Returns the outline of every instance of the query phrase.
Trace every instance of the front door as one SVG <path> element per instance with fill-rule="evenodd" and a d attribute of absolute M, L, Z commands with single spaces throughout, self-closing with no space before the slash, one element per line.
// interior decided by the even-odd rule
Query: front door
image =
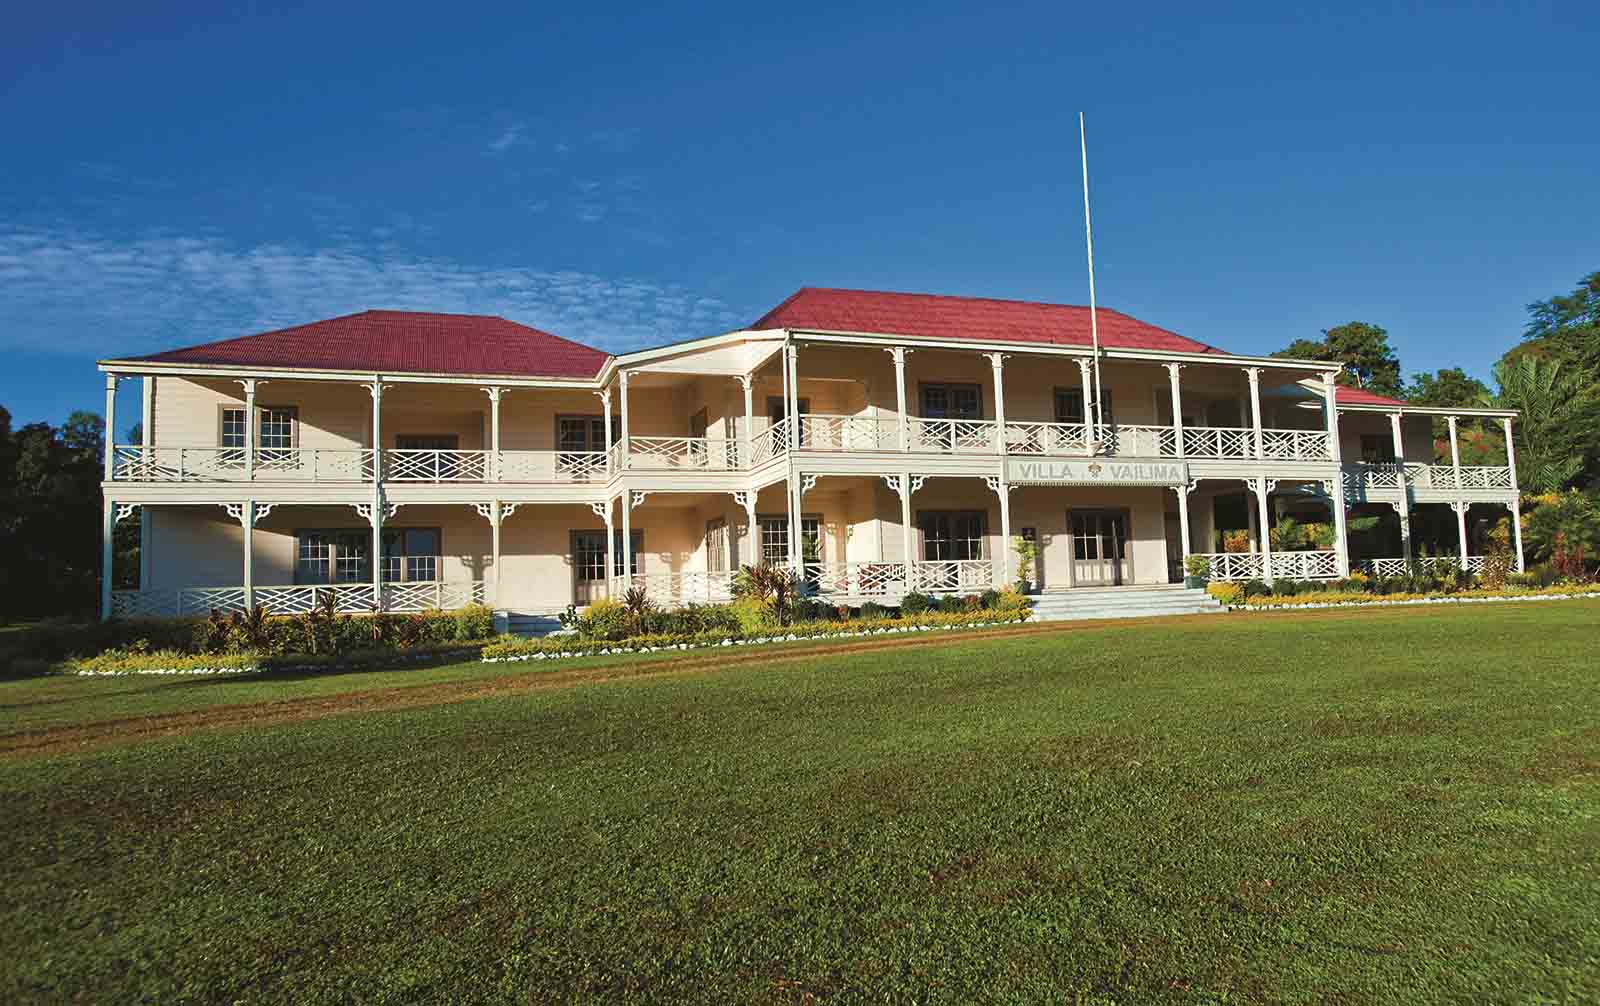
<path fill-rule="evenodd" d="M 717 518 L 707 522 L 705 536 L 706 564 L 708 572 L 726 572 L 729 568 L 729 545 L 726 520 L 722 518 Z"/>
<path fill-rule="evenodd" d="M 1126 510 L 1072 510 L 1068 515 L 1073 545 L 1074 583 L 1079 586 L 1121 585 L 1132 581 L 1127 552 L 1127 536 L 1128 514 Z"/>

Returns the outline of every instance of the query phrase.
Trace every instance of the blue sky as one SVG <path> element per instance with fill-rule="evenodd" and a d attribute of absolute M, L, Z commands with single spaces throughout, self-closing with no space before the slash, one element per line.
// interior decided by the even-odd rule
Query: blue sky
<path fill-rule="evenodd" d="M 7 357 L 0 398 L 19 424 L 102 404 L 93 362 L 379 306 L 496 313 L 617 351 L 739 327 L 803 284 L 1086 302 L 1076 112 L 1088 113 L 1100 302 L 1237 352 L 1264 353 L 1354 318 L 1388 327 L 1407 372 L 1459 364 L 1480 375 L 1521 332 L 1526 302 L 1566 291 L 1600 263 L 1600 141 L 1592 127 L 1600 21 L 1589 4 L 1378 6 L 1307 15 L 1288 5 L 921 5 L 649 6 L 302 5 L 238 14 L 227 4 L 19 6 L 0 44 L 0 345 Z"/>

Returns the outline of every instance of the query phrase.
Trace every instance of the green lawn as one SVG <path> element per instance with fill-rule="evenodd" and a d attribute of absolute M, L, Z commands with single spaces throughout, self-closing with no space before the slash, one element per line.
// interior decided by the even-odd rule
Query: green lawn
<path fill-rule="evenodd" d="M 205 729 L 75 753 L 1 760 L 0 1001 L 536 1002 L 1590 1002 L 1600 1000 L 1600 602 L 1571 602 L 1215 617 L 757 663 L 560 685 L 569 668 L 542 674 L 551 687 L 406 709 L 355 712 L 251 729 Z M 0 682 L 7 732 L 222 702 L 261 702 L 390 679 L 356 677 L 223 683 Z M 523 667 L 398 672 L 515 681 L 539 675 Z"/>

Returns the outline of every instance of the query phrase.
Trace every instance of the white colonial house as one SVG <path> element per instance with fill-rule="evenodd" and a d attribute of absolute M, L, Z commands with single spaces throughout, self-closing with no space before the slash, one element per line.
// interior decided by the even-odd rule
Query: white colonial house
<path fill-rule="evenodd" d="M 484 602 L 511 616 L 547 613 L 637 584 L 665 604 L 725 599 L 741 563 L 787 563 L 839 603 L 894 602 L 905 592 L 970 593 L 1023 578 L 1045 591 L 1179 580 L 1185 554 L 1210 554 L 1212 578 L 1336 578 L 1358 560 L 1390 573 L 1411 557 L 1414 525 L 1434 528 L 1433 547 L 1471 567 L 1483 523 L 1518 507 L 1514 459 L 1493 467 L 1462 466 L 1456 421 L 1502 424 L 1509 446 L 1512 412 L 1422 409 L 1334 384 L 1337 364 L 1234 355 L 1110 310 L 1098 312 L 1101 353 L 1094 355 L 1087 308 L 1011 301 L 804 288 L 747 329 L 616 356 L 496 317 L 374 311 L 147 356 L 105 361 L 108 430 L 118 429 L 114 392 L 120 379 L 142 380 L 142 442 L 108 444 L 104 474 L 105 529 L 136 514 L 143 535 L 138 590 L 114 591 L 107 575 L 101 608 L 107 617 L 243 610 L 306 611 L 328 589 L 344 609 L 408 611 Z M 1287 517 L 1334 525 L 1332 549 L 1275 552 L 1265 531 Z M 1382 513 L 1380 527 L 1352 536 L 1346 512 Z M 1435 463 L 1435 417 L 1448 421 L 1449 464 Z M 1033 569 L 1020 569 L 1013 535 L 1037 544 Z M 1246 531 L 1249 551 L 1224 551 L 1223 530 Z M 1420 520 L 1448 506 L 1454 520 Z"/>

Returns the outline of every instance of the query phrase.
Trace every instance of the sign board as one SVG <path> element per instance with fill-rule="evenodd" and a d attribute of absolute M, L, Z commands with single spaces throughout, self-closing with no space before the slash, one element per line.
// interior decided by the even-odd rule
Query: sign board
<path fill-rule="evenodd" d="M 1033 460 L 1013 457 L 1007 460 L 1007 477 L 1011 485 L 1025 484 L 1046 485 L 1056 484 L 1134 486 L 1169 486 L 1186 484 L 1189 478 L 1186 463 L 1179 461 L 1099 458 L 1083 460 Z"/>

